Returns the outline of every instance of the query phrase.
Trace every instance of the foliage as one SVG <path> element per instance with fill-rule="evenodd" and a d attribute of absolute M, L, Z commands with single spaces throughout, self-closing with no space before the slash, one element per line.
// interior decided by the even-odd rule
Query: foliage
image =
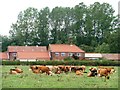
<path fill-rule="evenodd" d="M 1 45 L 0 49 L 3 49 L 1 50 L 0 51 L 5 52 L 3 51 L 7 51 L 7 46 L 9 46 L 11 41 L 10 40 L 7 36 L 4 36 L 0 35 L 0 47 Z"/>
<path fill-rule="evenodd" d="M 74 60 L 74 59 L 70 57 L 67 57 L 63 59 L 65 60 L 63 61 L 67 61 Z"/>
<path fill-rule="evenodd" d="M 81 49 L 87 52 L 94 52 L 94 47 L 82 44 L 82 45 L 79 46 Z"/>
<path fill-rule="evenodd" d="M 110 53 L 110 48 L 108 44 L 103 43 L 102 45 L 98 45 L 95 49 L 95 52 L 102 53 Z"/>
<path fill-rule="evenodd" d="M 119 33 L 119 21 L 118 16 L 114 16 L 114 11 L 112 7 L 112 6 L 107 3 L 103 3 L 95 2 L 95 3 L 88 6 L 82 2 L 72 8 L 68 7 L 56 7 L 54 8 L 50 11 L 48 7 L 46 7 L 40 10 L 36 9 L 37 8 L 30 7 L 25 10 L 20 12 L 18 16 L 18 19 L 15 24 L 14 22 L 11 26 L 10 35 L 9 40 L 11 41 L 6 42 L 6 39 L 2 39 L 5 45 L 3 50 L 6 50 L 7 45 L 20 45 L 18 46 L 25 45 L 31 45 L 35 46 L 36 45 L 43 46 L 43 45 L 47 46 L 52 43 L 53 44 L 59 43 L 60 44 L 64 43 L 69 44 L 76 44 L 76 45 L 81 47 L 87 52 L 94 52 L 96 48 L 100 47 L 100 46 L 105 44 L 109 45 L 110 51 L 107 52 L 112 52 L 116 53 L 120 52 L 118 48 L 119 44 L 117 40 L 118 40 L 120 35 L 116 33 Z"/>
<path fill-rule="evenodd" d="M 86 60 L 88 61 L 84 60 L 81 61 L 77 60 L 71 60 L 67 61 L 69 60 L 61 61 L 42 61 L 30 62 L 26 61 L 28 62 L 23 61 L 25 62 L 15 61 L 2 61 L 2 65 L 85 65 L 90 66 L 88 65 L 96 66 L 100 65 L 107 66 L 119 66 L 120 64 L 120 62 L 116 61 L 113 61 L 101 59 L 102 60 Z"/>

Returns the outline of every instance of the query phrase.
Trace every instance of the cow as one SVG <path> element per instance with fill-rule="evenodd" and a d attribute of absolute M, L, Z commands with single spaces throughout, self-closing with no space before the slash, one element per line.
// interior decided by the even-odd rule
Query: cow
<path fill-rule="evenodd" d="M 83 66 L 79 66 L 81 67 L 83 72 L 85 73 L 86 67 L 85 65 L 81 65 Z"/>
<path fill-rule="evenodd" d="M 97 68 L 96 67 L 92 67 L 88 69 L 90 70 L 90 71 L 87 76 L 89 77 L 93 77 L 97 76 Z"/>
<path fill-rule="evenodd" d="M 85 73 L 86 66 L 82 65 L 83 66 L 71 66 L 71 71 L 76 72 L 78 70 L 79 70 Z"/>
<path fill-rule="evenodd" d="M 60 72 L 65 72 L 66 73 L 70 71 L 70 66 L 58 65 L 58 68 Z"/>
<path fill-rule="evenodd" d="M 29 67 L 32 69 L 33 73 L 37 73 L 35 74 L 42 73 L 46 73 L 46 75 L 52 75 L 52 73 L 49 68 L 49 67 L 38 65 L 34 65 Z"/>
<path fill-rule="evenodd" d="M 15 69 L 10 69 L 9 75 L 10 74 L 12 74 L 23 73 L 23 70 L 17 67 L 13 68 Z"/>
<path fill-rule="evenodd" d="M 110 78 L 109 75 L 109 71 L 105 68 L 100 68 L 102 69 L 98 69 L 97 74 L 98 72 L 98 76 L 103 77 L 101 76 L 105 76 L 105 82 L 107 78 L 108 80 Z"/>
<path fill-rule="evenodd" d="M 10 69 L 9 75 L 10 74 L 17 74 L 17 71 L 14 69 Z"/>
<path fill-rule="evenodd" d="M 82 74 L 84 73 L 79 70 L 77 70 L 76 73 L 76 75 L 84 75 Z"/>
<path fill-rule="evenodd" d="M 113 74 L 115 71 L 114 67 L 106 67 L 100 66 L 97 68 L 102 69 L 107 69 L 107 70 L 109 74 Z"/>
<path fill-rule="evenodd" d="M 18 73 L 23 73 L 23 70 L 17 67 L 15 67 L 15 71 Z"/>

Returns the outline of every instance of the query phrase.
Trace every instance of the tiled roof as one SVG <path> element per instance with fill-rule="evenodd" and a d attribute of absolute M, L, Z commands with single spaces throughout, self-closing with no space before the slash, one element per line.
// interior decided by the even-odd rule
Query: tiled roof
<path fill-rule="evenodd" d="M 75 45 L 71 45 L 63 44 L 50 44 L 49 47 L 52 53 L 53 52 L 86 52 L 80 49 L 80 48 Z"/>
<path fill-rule="evenodd" d="M 18 52 L 17 55 L 17 59 L 44 59 L 49 60 L 50 59 L 49 52 Z"/>
<path fill-rule="evenodd" d="M 0 61 L 1 59 L 4 60 L 8 59 L 8 57 L 7 52 L 0 52 Z"/>
<path fill-rule="evenodd" d="M 8 52 L 43 52 L 47 51 L 46 47 L 44 46 L 8 46 Z"/>

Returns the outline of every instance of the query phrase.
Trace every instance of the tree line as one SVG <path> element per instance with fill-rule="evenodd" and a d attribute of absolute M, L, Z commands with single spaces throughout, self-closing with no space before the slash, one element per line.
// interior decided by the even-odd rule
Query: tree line
<path fill-rule="evenodd" d="M 110 53 L 119 53 L 120 51 L 118 48 L 119 44 L 118 41 L 120 38 L 120 27 L 119 29 L 120 24 L 119 21 L 118 16 L 115 16 L 114 13 L 115 12 L 112 7 L 112 6 L 107 3 L 103 3 L 101 4 L 98 2 L 94 2 L 96 3 L 89 5 L 91 6 L 87 6 L 82 2 L 75 6 L 71 8 L 72 7 L 56 7 L 51 10 L 50 10 L 48 6 L 40 10 L 36 9 L 37 8 L 30 7 L 23 11 L 19 13 L 17 21 L 11 25 L 11 27 L 10 32 L 9 30 L 10 35 L 9 37 L 0 35 L 0 37 L 2 41 L 2 51 L 6 51 L 8 45 L 17 45 L 21 46 L 26 45 L 33 46 L 37 45 L 42 46 L 47 46 L 50 44 L 75 44 L 87 52 L 91 52 Z"/>

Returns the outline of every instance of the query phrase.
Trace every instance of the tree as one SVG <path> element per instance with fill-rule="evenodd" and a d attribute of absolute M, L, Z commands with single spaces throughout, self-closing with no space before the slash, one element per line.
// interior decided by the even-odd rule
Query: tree
<path fill-rule="evenodd" d="M 108 44 L 104 43 L 100 45 L 99 45 L 95 48 L 95 52 L 100 53 L 110 53 L 110 48 Z"/>
<path fill-rule="evenodd" d="M 64 43 L 69 43 L 68 39 L 69 39 L 71 32 L 71 26 L 73 18 L 72 17 L 72 9 L 68 7 L 64 8 L 60 7 L 57 7 L 53 8 L 52 12 L 50 14 L 50 23 L 51 31 L 50 29 L 51 33 L 51 37 L 50 35 L 51 43 L 55 43 L 59 42 Z"/>
<path fill-rule="evenodd" d="M 49 27 L 49 19 L 50 11 L 48 7 L 47 7 L 45 8 L 44 8 L 41 10 L 39 12 L 38 22 L 36 34 L 37 37 L 32 41 L 35 41 L 37 43 L 35 44 L 41 45 L 45 45 L 45 46 L 49 44 L 49 32 L 50 34 Z M 35 40 L 36 38 L 38 40 Z M 38 42 L 39 42 L 39 43 L 38 44 Z"/>
<path fill-rule="evenodd" d="M 10 37 L 14 40 L 12 41 L 17 42 L 14 44 L 19 45 L 31 45 L 35 42 L 33 40 L 32 42 L 33 38 L 37 37 L 35 35 L 37 34 L 35 33 L 37 29 L 36 25 L 37 26 L 38 19 L 37 21 L 38 15 L 38 10 L 34 8 L 30 7 L 28 8 L 22 12 L 19 13 L 17 22 L 14 24 L 12 24 L 10 32 Z"/>
<path fill-rule="evenodd" d="M 0 48 L 1 50 L 0 51 L 3 51 L 1 52 L 7 51 L 7 46 L 11 45 L 10 44 L 10 40 L 9 37 L 1 35 L 0 36 L 0 46 L 3 46 L 1 47 Z"/>

